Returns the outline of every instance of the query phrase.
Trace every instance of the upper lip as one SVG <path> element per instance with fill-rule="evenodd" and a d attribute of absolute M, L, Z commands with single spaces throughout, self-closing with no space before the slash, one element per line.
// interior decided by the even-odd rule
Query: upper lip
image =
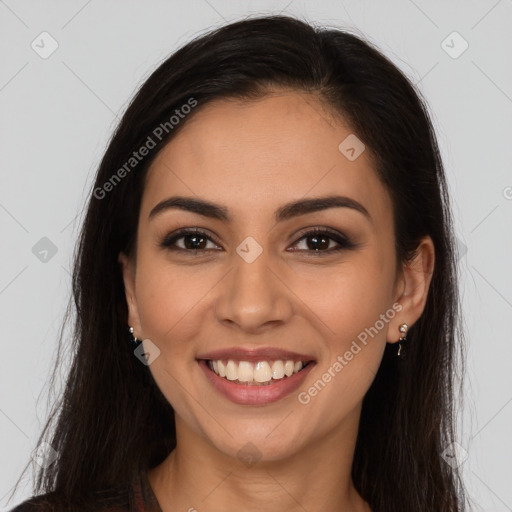
<path fill-rule="evenodd" d="M 282 360 L 305 361 L 311 361 L 316 360 L 312 355 L 302 354 L 292 351 L 272 347 L 250 348 L 244 347 L 233 347 L 229 348 L 216 350 L 198 355 L 196 359 L 213 360 L 227 360 L 231 359 L 235 360 L 253 362 L 268 360 Z"/>

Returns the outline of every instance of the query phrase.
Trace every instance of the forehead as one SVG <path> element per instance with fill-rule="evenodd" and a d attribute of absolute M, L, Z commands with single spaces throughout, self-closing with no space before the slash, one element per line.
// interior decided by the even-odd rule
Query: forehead
<path fill-rule="evenodd" d="M 349 158 L 339 149 L 345 140 L 358 142 L 350 127 L 340 116 L 335 116 L 324 107 L 315 95 L 295 92 L 282 92 L 265 96 L 257 100 L 242 100 L 226 99 L 212 101 L 193 114 L 180 131 L 162 150 L 149 169 L 144 194 L 141 214 L 148 213 L 155 204 L 171 195 L 197 196 L 228 206 L 235 216 L 265 212 L 293 199 L 331 194 L 339 194 L 351 197 L 365 204 L 372 216 L 387 215 L 390 210 L 390 196 L 375 172 L 372 156 L 366 148 L 355 160 Z"/>

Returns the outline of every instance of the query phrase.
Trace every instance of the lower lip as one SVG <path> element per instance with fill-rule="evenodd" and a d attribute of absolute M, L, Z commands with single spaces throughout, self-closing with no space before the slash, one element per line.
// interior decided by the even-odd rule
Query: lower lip
<path fill-rule="evenodd" d="M 198 363 L 215 389 L 228 399 L 235 403 L 245 405 L 261 405 L 275 402 L 289 395 L 299 387 L 309 372 L 315 364 L 314 362 L 309 363 L 303 370 L 289 377 L 274 381 L 270 384 L 266 385 L 252 385 L 236 384 L 224 378 L 219 376 L 209 368 L 207 361 L 199 359 Z"/>

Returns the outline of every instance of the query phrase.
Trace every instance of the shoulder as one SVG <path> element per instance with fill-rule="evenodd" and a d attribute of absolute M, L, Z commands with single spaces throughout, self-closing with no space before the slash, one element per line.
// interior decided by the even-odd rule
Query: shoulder
<path fill-rule="evenodd" d="M 58 510 L 65 504 L 58 502 L 62 501 L 57 496 L 52 493 L 37 496 L 33 496 L 19 504 L 13 509 L 9 512 L 37 512 L 49 511 L 53 509 Z"/>
<path fill-rule="evenodd" d="M 54 491 L 27 499 L 9 512 L 145 512 L 162 512 L 150 485 L 146 471 L 142 470 L 133 475 L 131 482 L 92 492 L 85 497 L 75 497 L 71 500 L 64 498 L 59 492 Z"/>
<path fill-rule="evenodd" d="M 130 512 L 129 498 L 126 492 L 115 490 L 107 490 L 98 492 L 87 498 L 70 501 L 65 499 L 57 493 L 53 492 L 29 498 L 18 505 L 9 512 Z"/>

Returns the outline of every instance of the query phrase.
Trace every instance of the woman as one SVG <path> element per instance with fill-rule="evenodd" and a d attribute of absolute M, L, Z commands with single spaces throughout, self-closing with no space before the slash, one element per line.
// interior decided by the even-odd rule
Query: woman
<path fill-rule="evenodd" d="M 316 28 L 290 17 L 270 16 L 236 22 L 197 38 L 168 58 L 140 88 L 121 121 L 99 167 L 76 255 L 73 283 L 76 310 L 75 355 L 63 398 L 40 437 L 54 450 L 38 474 L 35 496 L 14 510 L 144 511 L 318 510 L 452 512 L 464 510 L 463 487 L 455 466 L 441 456 L 454 440 L 453 401 L 458 305 L 452 226 L 445 177 L 432 125 L 424 103 L 404 75 L 369 43 L 341 30 Z"/>

